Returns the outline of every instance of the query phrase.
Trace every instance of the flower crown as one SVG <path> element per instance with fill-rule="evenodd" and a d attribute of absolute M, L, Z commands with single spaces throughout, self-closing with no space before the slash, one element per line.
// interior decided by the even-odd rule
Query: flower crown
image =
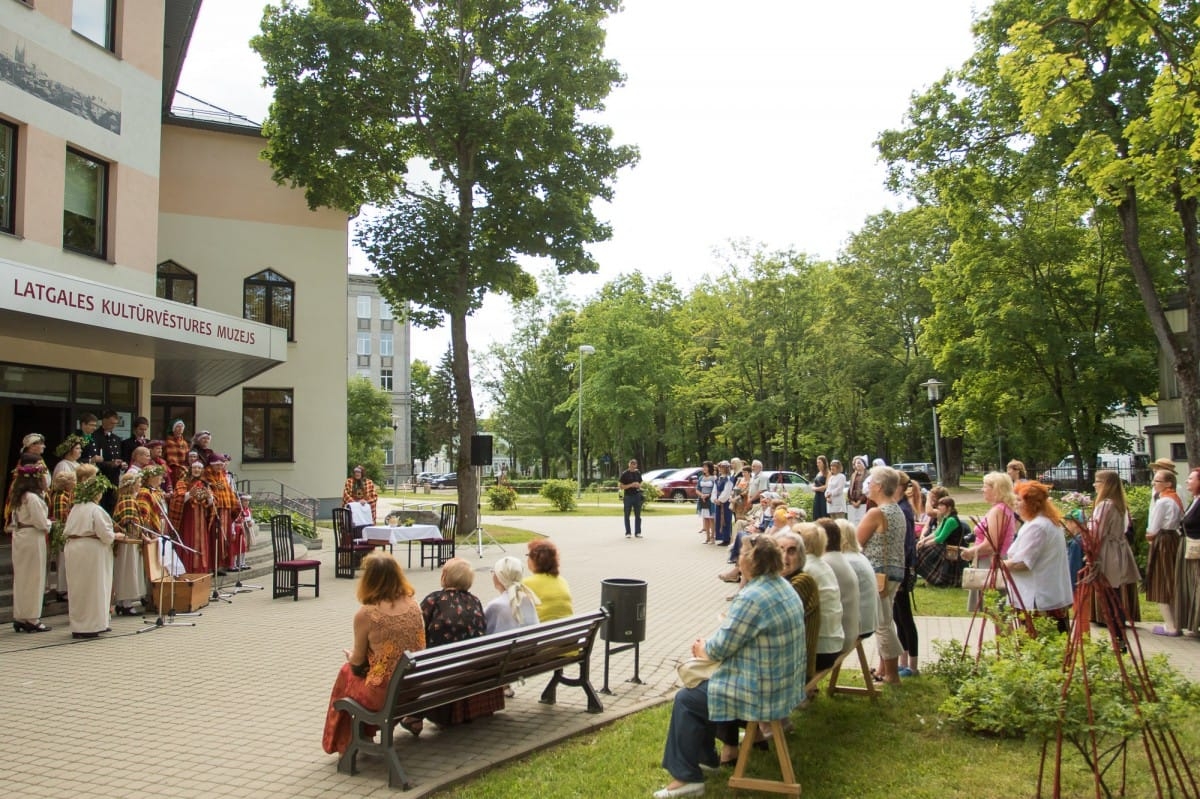
<path fill-rule="evenodd" d="M 39 463 L 21 465 L 16 468 L 16 474 L 21 477 L 34 477 L 42 475 L 46 473 L 47 469 L 44 463 L 38 462 Z"/>
<path fill-rule="evenodd" d="M 94 502 L 107 490 L 113 488 L 112 483 L 101 472 L 79 484 L 76 488 L 73 499 L 75 504 Z"/>
<path fill-rule="evenodd" d="M 55 448 L 55 454 L 60 458 L 64 457 L 67 453 L 77 445 L 83 448 L 87 442 L 84 437 L 76 434 L 71 434 Z"/>
<path fill-rule="evenodd" d="M 154 464 L 141 468 L 141 473 L 143 478 L 164 475 L 166 471 L 165 467 L 155 464 Z"/>

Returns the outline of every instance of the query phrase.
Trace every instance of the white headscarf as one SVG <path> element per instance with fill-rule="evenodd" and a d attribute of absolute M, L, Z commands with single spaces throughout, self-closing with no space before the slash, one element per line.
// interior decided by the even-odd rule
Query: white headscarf
<path fill-rule="evenodd" d="M 514 620 L 520 622 L 521 618 L 520 609 L 524 598 L 528 597 L 535 606 L 541 604 L 540 600 L 532 590 L 522 582 L 524 575 L 523 565 L 519 559 L 513 556 L 505 556 L 498 560 L 493 567 L 493 573 L 503 589 L 504 594 L 508 599 Z"/>

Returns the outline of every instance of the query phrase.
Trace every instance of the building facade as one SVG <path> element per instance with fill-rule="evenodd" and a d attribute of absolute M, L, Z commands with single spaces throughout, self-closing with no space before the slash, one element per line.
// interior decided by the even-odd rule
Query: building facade
<path fill-rule="evenodd" d="M 326 299 L 345 295 L 348 220 L 343 212 L 309 210 L 301 192 L 274 184 L 258 127 L 244 122 L 197 122 L 173 118 L 171 104 L 200 0 L 6 0 L 0 4 L 0 444 L 7 477 L 25 433 L 40 432 L 52 448 L 77 427 L 80 414 L 112 407 L 121 414 L 121 436 L 139 414 L 152 419 L 151 436 L 162 436 L 173 418 L 212 432 L 214 449 L 230 454 L 237 478 L 289 486 L 308 497 L 339 497 L 345 459 L 345 391 L 339 380 L 343 346 L 321 334 L 345 311 Z"/>
<path fill-rule="evenodd" d="M 411 329 L 407 314 L 401 309 L 393 309 L 380 293 L 375 276 L 349 275 L 347 285 L 347 379 L 362 378 L 391 396 L 393 436 L 391 446 L 385 450 L 385 469 L 392 484 L 408 479 L 413 473 L 411 438 Z"/>

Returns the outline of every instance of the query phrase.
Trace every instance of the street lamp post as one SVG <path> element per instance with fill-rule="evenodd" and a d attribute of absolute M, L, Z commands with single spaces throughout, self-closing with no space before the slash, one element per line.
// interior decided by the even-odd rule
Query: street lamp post
<path fill-rule="evenodd" d="M 940 398 L 940 390 L 945 384 L 933 377 L 920 385 L 926 389 L 928 398 L 932 408 L 935 451 L 935 461 L 938 483 L 942 483 L 944 479 L 940 446 L 940 439 L 936 405 Z"/>
<path fill-rule="evenodd" d="M 578 439 L 577 446 L 578 464 L 577 469 L 578 497 L 582 497 L 583 470 L 582 429 L 583 399 L 583 362 L 584 356 L 594 354 L 595 350 L 593 346 L 584 344 L 579 346 L 579 387 L 578 410 Z"/>

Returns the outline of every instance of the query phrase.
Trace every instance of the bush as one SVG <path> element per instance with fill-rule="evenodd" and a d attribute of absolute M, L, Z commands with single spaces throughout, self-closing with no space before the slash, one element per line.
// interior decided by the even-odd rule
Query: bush
<path fill-rule="evenodd" d="M 493 485 L 487 489 L 487 496 L 490 508 L 495 511 L 500 511 L 509 510 L 516 507 L 518 495 L 515 489 L 510 486 L 502 485 Z"/>
<path fill-rule="evenodd" d="M 576 510 L 576 497 L 578 490 L 578 484 L 571 480 L 546 480 L 542 486 L 540 494 L 554 505 L 557 510 L 565 512 Z"/>
<path fill-rule="evenodd" d="M 1148 543 L 1144 535 L 1148 521 L 1149 511 L 1151 500 L 1151 488 L 1144 486 L 1126 487 L 1126 495 L 1135 533 L 1133 543 L 1133 549 L 1140 572 L 1145 573 L 1148 550 Z"/>
<path fill-rule="evenodd" d="M 642 483 L 643 489 L 644 501 L 647 503 L 652 503 L 662 497 L 661 491 L 655 486 L 650 483 Z"/>
<path fill-rule="evenodd" d="M 289 512 L 293 533 L 308 539 L 317 539 L 319 535 L 311 519 L 295 512 Z M 270 525 L 272 516 L 279 515 L 279 510 L 264 506 L 252 508 L 252 516 L 261 531 L 265 531 L 268 536 L 270 535 Z"/>
<path fill-rule="evenodd" d="M 1200 691 L 1173 669 L 1161 655 L 1146 660 L 1152 691 L 1134 681 L 1132 695 L 1123 678 L 1122 666 L 1106 638 L 1085 639 L 1082 645 L 1090 692 L 1090 704 L 1085 696 L 1082 661 L 1064 698 L 1062 694 L 1066 679 L 1065 658 L 1070 636 L 1056 633 L 1052 620 L 1037 619 L 1037 637 L 1006 627 L 1011 616 L 993 611 L 990 618 L 1001 622 L 1002 634 L 976 658 L 960 643 L 937 646 L 940 659 L 926 670 L 945 678 L 952 695 L 938 708 L 948 719 L 971 731 L 1009 738 L 1028 738 L 1041 743 L 1055 739 L 1061 723 L 1062 736 L 1091 767 L 1093 733 L 1100 753 L 1120 752 L 1146 728 L 1163 731 L 1185 706 L 1195 702 Z"/>

